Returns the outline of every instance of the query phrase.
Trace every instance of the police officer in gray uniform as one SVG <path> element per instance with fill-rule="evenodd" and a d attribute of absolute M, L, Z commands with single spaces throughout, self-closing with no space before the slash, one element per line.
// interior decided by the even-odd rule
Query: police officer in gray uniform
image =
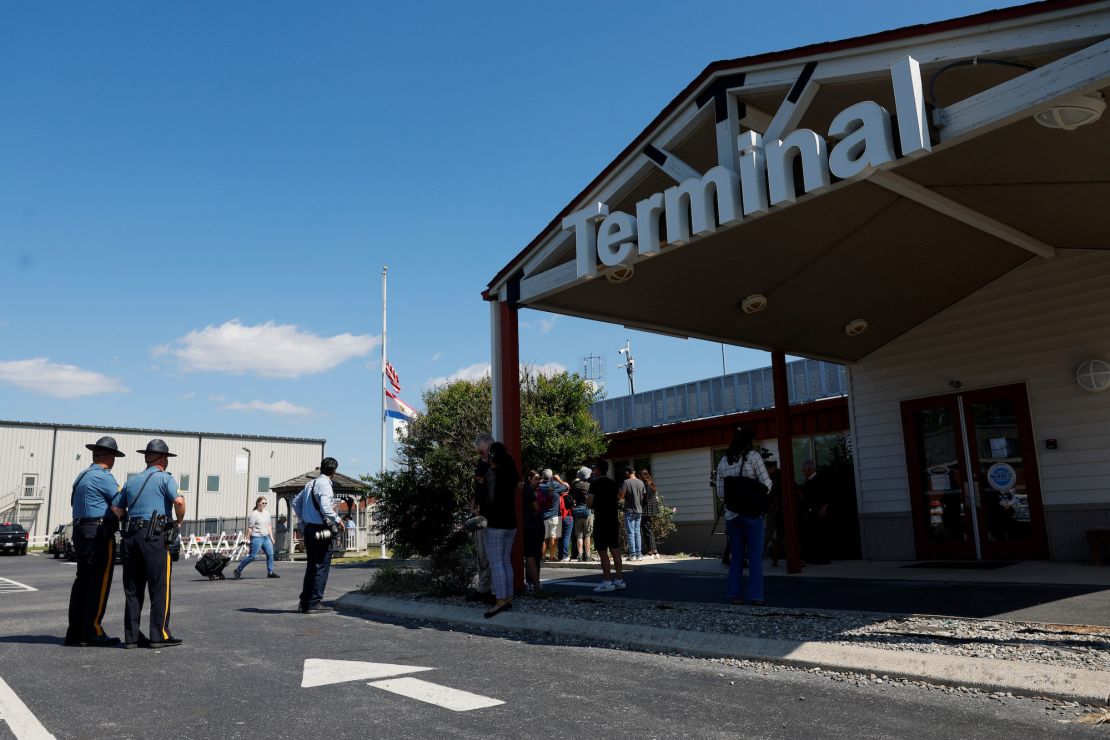
<path fill-rule="evenodd" d="M 68 614 L 68 627 L 64 643 L 68 646 L 108 646 L 118 644 L 120 639 L 108 637 L 101 625 L 113 579 L 115 536 L 122 510 L 111 504 L 120 489 L 111 471 L 117 457 L 124 457 L 113 437 L 103 436 L 95 443 L 85 445 L 93 454 L 93 463 L 78 476 L 73 485 L 71 496 L 73 527 L 72 539 L 77 565 L 76 577 L 71 590 Z"/>
<path fill-rule="evenodd" d="M 168 542 L 171 526 L 180 526 L 185 516 L 185 499 L 178 494 L 175 479 L 166 471 L 169 457 L 176 457 L 162 439 L 152 439 L 142 453 L 148 466 L 144 472 L 128 480 L 113 503 L 128 513 L 121 544 L 121 557 L 123 565 L 123 582 L 126 600 L 124 648 L 144 646 L 159 648 L 178 645 L 182 642 L 170 633 L 171 563 Z M 140 631 L 140 620 L 146 590 L 150 592 L 150 638 Z"/>

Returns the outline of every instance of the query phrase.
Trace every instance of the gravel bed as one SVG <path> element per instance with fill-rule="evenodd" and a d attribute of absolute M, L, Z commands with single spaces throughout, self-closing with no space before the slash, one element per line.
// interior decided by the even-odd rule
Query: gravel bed
<path fill-rule="evenodd" d="M 781 640 L 825 642 L 928 653 L 1029 662 L 1069 668 L 1110 671 L 1110 628 L 921 616 L 892 615 L 883 613 L 739 606 L 584 596 L 545 594 L 538 597 L 522 596 L 514 599 L 513 611 L 579 619 L 585 619 Z M 455 605 L 467 605 L 462 599 L 397 594 L 392 597 L 435 601 Z"/>

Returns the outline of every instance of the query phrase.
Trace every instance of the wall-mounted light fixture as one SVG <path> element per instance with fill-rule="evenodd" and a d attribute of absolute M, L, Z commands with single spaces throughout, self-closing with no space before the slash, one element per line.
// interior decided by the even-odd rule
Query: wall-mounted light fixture
<path fill-rule="evenodd" d="M 1080 387 L 1090 392 L 1100 392 L 1110 389 L 1110 362 L 1099 359 L 1090 359 L 1080 363 L 1076 370 L 1076 381 Z"/>

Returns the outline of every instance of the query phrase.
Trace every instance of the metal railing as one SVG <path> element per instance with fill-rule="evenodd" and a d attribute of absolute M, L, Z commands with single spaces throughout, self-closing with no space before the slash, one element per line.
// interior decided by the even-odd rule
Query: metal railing
<path fill-rule="evenodd" d="M 771 367 L 765 367 L 600 401 L 592 405 L 590 411 L 605 433 L 610 433 L 743 412 L 774 408 L 774 393 Z M 847 374 L 844 366 L 816 360 L 797 360 L 787 364 L 788 393 L 791 405 L 847 395 Z"/>

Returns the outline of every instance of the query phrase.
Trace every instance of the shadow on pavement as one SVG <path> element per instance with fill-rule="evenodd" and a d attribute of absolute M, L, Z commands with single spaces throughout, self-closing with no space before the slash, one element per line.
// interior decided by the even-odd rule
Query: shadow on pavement
<path fill-rule="evenodd" d="M 768 606 L 804 609 L 824 609 L 979 618 L 1014 618 L 1002 616 L 1031 609 L 1037 609 L 1036 621 L 1072 624 L 1110 625 L 1110 589 L 1100 586 L 1016 583 L 977 583 L 973 582 L 872 580 L 778 575 L 766 572 L 765 595 Z M 719 575 L 661 572 L 642 567 L 628 572 L 626 590 L 607 594 L 604 598 L 665 600 L 699 603 L 725 603 L 726 568 Z M 545 589 L 571 595 L 585 595 L 586 586 L 600 582 L 596 573 L 545 582 Z"/>
<path fill-rule="evenodd" d="M 64 641 L 63 636 L 53 635 L 15 635 L 13 636 L 0 636 L 0 643 L 33 644 L 51 644 L 62 645 Z"/>

